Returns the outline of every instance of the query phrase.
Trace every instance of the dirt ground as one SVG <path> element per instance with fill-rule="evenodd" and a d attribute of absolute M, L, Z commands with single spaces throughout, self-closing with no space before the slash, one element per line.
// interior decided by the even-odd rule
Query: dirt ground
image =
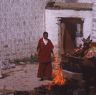
<path fill-rule="evenodd" d="M 14 68 L 9 69 L 5 70 L 2 71 L 4 76 L 4 78 L 2 79 L 0 79 L 0 90 L 4 89 L 13 90 L 25 91 L 32 90 L 36 87 L 38 87 L 42 85 L 48 84 L 52 81 L 46 81 L 48 80 L 43 81 L 39 81 L 39 78 L 38 80 L 37 75 L 38 63 L 34 64 L 28 64 L 18 65 Z"/>

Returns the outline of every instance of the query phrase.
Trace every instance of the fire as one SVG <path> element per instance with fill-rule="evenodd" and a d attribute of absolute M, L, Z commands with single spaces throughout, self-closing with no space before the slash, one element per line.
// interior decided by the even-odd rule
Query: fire
<path fill-rule="evenodd" d="M 62 69 L 58 63 L 59 63 L 59 61 L 57 57 L 56 56 L 54 63 L 54 64 L 53 77 L 52 84 L 61 85 L 62 85 L 66 82 L 65 81 L 63 74 Z"/>
<path fill-rule="evenodd" d="M 52 83 L 58 85 L 63 85 L 65 81 L 62 71 L 63 70 L 59 67 L 54 70 L 53 79 Z"/>
<path fill-rule="evenodd" d="M 63 72 L 61 66 L 60 68 L 60 64 L 58 64 L 59 62 L 58 57 L 55 57 L 54 61 L 53 64 L 54 62 L 53 67 L 53 78 L 52 82 L 48 84 L 46 88 L 49 90 L 51 90 L 51 88 L 55 85 L 60 85 L 58 86 L 64 85 L 65 81 L 66 81 L 63 75 Z"/>
<path fill-rule="evenodd" d="M 48 84 L 46 88 L 49 90 L 51 90 L 52 87 L 56 85 L 60 86 L 63 85 L 64 85 L 65 81 L 62 71 L 62 70 L 59 65 L 57 66 L 58 65 L 54 65 L 56 66 L 53 72 L 53 78 L 52 82 Z"/>

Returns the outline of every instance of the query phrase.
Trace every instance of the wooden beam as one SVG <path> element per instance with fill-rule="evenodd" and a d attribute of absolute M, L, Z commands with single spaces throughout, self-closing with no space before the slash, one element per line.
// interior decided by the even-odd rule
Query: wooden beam
<path fill-rule="evenodd" d="M 49 2 L 46 7 L 46 9 L 51 9 L 60 10 L 58 9 L 62 10 L 60 9 L 66 9 L 79 10 L 92 10 L 92 9 L 93 4 L 91 3 L 69 3 L 55 2 Z"/>
<path fill-rule="evenodd" d="M 67 23 L 80 23 L 81 24 L 85 22 L 80 18 L 69 17 L 63 18 L 65 17 L 59 17 L 59 20 Z"/>

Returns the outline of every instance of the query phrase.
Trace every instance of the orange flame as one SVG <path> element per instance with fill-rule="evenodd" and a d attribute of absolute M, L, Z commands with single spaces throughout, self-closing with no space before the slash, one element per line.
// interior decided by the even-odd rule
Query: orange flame
<path fill-rule="evenodd" d="M 62 71 L 61 67 L 60 69 L 59 67 L 58 69 L 54 71 L 54 77 L 52 83 L 58 85 L 63 85 L 65 81 L 64 78 Z"/>
<path fill-rule="evenodd" d="M 55 62 L 54 67 L 55 67 L 53 71 L 53 79 L 52 83 L 58 85 L 63 85 L 65 82 L 64 75 L 63 77 L 62 67 L 61 69 L 59 64 L 55 64 L 60 62 L 58 60 L 58 59 L 59 58 L 55 57 L 55 61 L 54 64 Z"/>

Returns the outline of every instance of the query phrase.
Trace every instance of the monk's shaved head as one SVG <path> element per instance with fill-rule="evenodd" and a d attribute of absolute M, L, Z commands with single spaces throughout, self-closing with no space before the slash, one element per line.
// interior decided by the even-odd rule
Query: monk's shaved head
<path fill-rule="evenodd" d="M 44 39 L 48 39 L 48 32 L 44 32 L 43 35 Z"/>

